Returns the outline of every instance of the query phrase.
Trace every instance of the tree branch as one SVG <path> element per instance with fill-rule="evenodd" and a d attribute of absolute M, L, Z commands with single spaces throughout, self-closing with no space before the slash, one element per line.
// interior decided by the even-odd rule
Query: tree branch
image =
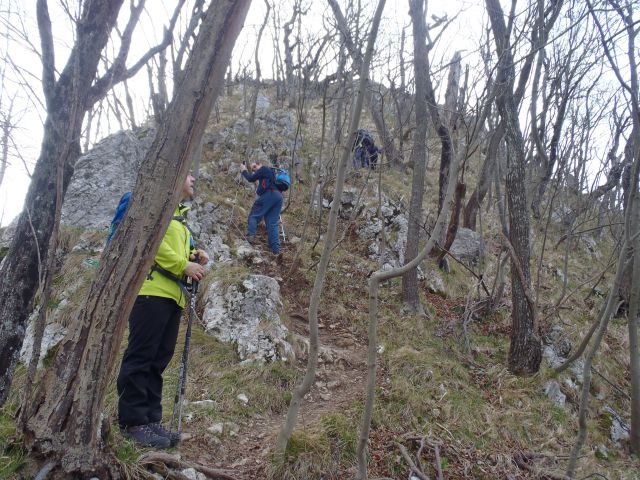
<path fill-rule="evenodd" d="M 41 40 L 43 76 L 42 81 L 44 94 L 47 107 L 49 109 L 54 97 L 55 78 L 54 74 L 55 68 L 55 58 L 52 31 L 50 18 L 48 10 L 47 0 L 37 0 L 36 9 L 37 7 L 37 16 L 38 28 Z"/>
<path fill-rule="evenodd" d="M 107 91 L 117 84 L 132 77 L 154 56 L 169 46 L 173 38 L 173 31 L 179 14 L 186 0 L 179 0 L 171 18 L 168 28 L 165 30 L 162 42 L 149 50 L 130 68 L 126 69 L 125 64 L 129 51 L 133 32 L 138 22 L 141 13 L 144 6 L 145 0 L 141 0 L 137 6 L 132 4 L 131 9 L 131 15 L 122 37 L 120 50 L 113 64 L 107 71 L 104 76 L 97 80 L 89 92 L 87 103 L 87 108 L 89 108 L 106 95 Z"/>

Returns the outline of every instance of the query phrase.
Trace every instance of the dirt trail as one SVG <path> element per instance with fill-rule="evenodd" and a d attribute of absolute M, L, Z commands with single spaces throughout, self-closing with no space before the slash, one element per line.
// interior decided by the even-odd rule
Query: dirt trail
<path fill-rule="evenodd" d="M 319 363 L 314 385 L 301 406 L 296 429 L 303 429 L 314 424 L 328 412 L 338 412 L 352 406 L 354 399 L 363 398 L 366 384 L 366 345 L 363 339 L 353 334 L 346 323 L 332 318 L 330 323 L 325 323 L 321 311 L 319 315 L 320 339 Z M 180 450 L 183 459 L 212 467 L 225 469 L 239 480 L 253 480 L 265 478 L 269 452 L 275 445 L 276 437 L 286 417 L 286 412 L 280 414 L 264 415 L 249 419 L 241 425 L 237 434 L 233 436 L 226 435 L 219 439 L 213 435 L 198 435 L 184 443 Z M 297 300 L 301 278 L 288 278 L 286 282 L 280 278 L 287 270 L 287 266 L 268 265 L 264 274 L 278 278 L 283 296 L 289 305 L 295 305 L 300 313 L 289 312 L 289 326 L 294 342 L 300 345 L 308 344 L 308 321 L 304 316 L 307 312 L 306 307 L 299 305 Z M 304 347 L 302 352 L 297 352 L 296 365 L 301 372 L 306 370 L 307 356 Z"/>

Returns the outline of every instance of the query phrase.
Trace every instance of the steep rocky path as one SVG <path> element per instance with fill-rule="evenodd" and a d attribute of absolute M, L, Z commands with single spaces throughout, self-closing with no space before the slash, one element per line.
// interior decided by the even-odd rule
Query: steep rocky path
<path fill-rule="evenodd" d="M 346 320 L 319 311 L 320 344 L 319 362 L 314 386 L 305 398 L 299 414 L 296 430 L 311 428 L 327 413 L 344 411 L 353 405 L 354 399 L 363 398 L 366 382 L 366 339 L 358 336 Z M 183 459 L 212 467 L 225 469 L 236 478 L 244 480 L 266 478 L 269 453 L 275 445 L 277 435 L 285 420 L 286 412 L 278 414 L 263 414 L 246 420 L 230 435 L 198 434 L 183 443 L 180 452 Z M 300 298 L 299 287 L 304 280 L 300 274 L 284 278 L 288 273 L 288 259 L 283 265 L 265 264 L 261 273 L 279 280 L 282 295 L 289 307 L 288 322 L 292 343 L 297 346 L 296 368 L 303 374 L 306 368 L 309 333 L 306 306 L 300 303 L 309 300 Z M 286 252 L 290 257 L 294 254 L 290 246 Z M 189 426 L 184 430 L 189 433 Z"/>

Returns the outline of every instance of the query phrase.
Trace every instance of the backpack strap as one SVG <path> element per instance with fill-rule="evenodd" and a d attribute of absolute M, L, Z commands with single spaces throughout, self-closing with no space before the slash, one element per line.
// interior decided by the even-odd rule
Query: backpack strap
<path fill-rule="evenodd" d="M 191 245 L 190 245 L 192 249 L 195 249 L 195 239 L 196 237 L 193 231 L 187 222 L 185 216 L 182 215 L 172 216 L 172 220 L 175 220 L 181 223 L 189 232 L 191 236 Z"/>
<path fill-rule="evenodd" d="M 154 263 L 147 275 L 147 280 L 153 280 L 153 273 L 157 272 L 169 279 L 177 283 L 183 294 L 187 295 L 187 285 L 185 280 L 175 275 L 171 272 L 163 268 L 158 264 L 154 262 Z"/>

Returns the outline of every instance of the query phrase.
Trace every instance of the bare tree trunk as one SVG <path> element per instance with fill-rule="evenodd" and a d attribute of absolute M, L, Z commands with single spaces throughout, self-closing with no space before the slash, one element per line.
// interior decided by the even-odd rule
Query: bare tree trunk
<path fill-rule="evenodd" d="M 634 226 L 631 237 L 636 237 L 633 241 L 633 267 L 631 281 L 631 291 L 628 314 L 629 347 L 631 383 L 631 424 L 630 441 L 631 449 L 635 454 L 640 454 L 640 350 L 638 336 L 638 327 L 640 323 L 640 200 L 637 195 L 634 200 L 632 225 Z"/>
<path fill-rule="evenodd" d="M 307 370 L 301 384 L 294 390 L 287 414 L 286 421 L 278 435 L 276 443 L 276 452 L 280 455 L 284 454 L 290 437 L 295 427 L 300 406 L 304 397 L 314 383 L 319 344 L 317 314 L 327 269 L 336 233 L 338 212 L 342 195 L 347 164 L 350 156 L 350 150 L 347 146 L 343 145 L 336 181 L 334 199 L 329 216 L 329 221 L 322 254 L 318 268 L 309 306 L 309 320 L 310 342 Z M 358 127 L 369 75 L 369 69 L 382 12 L 384 8 L 385 0 L 379 0 L 369 34 L 367 47 L 361 66 L 359 87 L 351 113 L 349 125 L 349 139 L 355 138 L 355 134 Z"/>
<path fill-rule="evenodd" d="M 285 56 L 284 61 L 285 67 L 286 90 L 288 97 L 288 108 L 295 108 L 296 104 L 296 85 L 293 60 L 293 46 L 291 40 L 291 34 L 298 15 L 300 14 L 300 4 L 299 0 L 295 0 L 292 15 L 289 21 L 284 24 L 282 28 L 284 32 L 283 40 Z"/>
<path fill-rule="evenodd" d="M 115 22 L 123 0 L 91 2 L 83 10 L 83 29 L 78 28 L 77 46 L 57 81 L 54 80 L 53 47 L 50 22 L 45 1 L 38 0 L 38 15 L 43 47 L 44 85 L 48 114 L 44 127 L 44 134 L 41 152 L 33 172 L 23 211 L 19 218 L 11 246 L 0 271 L 0 373 L 0 406 L 6 400 L 24 335 L 26 323 L 34 294 L 38 287 L 38 256 L 44 264 L 47 259 L 47 250 L 55 222 L 56 168 L 61 161 L 64 166 L 63 197 L 69 182 L 74 164 L 80 153 L 79 141 L 90 88 L 95 78 L 101 52 L 106 44 Z M 30 224 L 36 225 L 34 237 Z"/>
<path fill-rule="evenodd" d="M 405 264 L 410 262 L 417 257 L 423 212 L 422 207 L 425 185 L 426 158 L 427 154 L 426 141 L 428 121 L 428 86 L 429 78 L 428 51 L 426 42 L 427 34 L 425 19 L 425 5 L 424 0 L 410 0 L 409 4 L 413 30 L 415 86 L 415 117 L 416 129 L 412 154 L 413 171 L 411 196 L 408 217 L 408 223 L 407 238 L 405 250 Z M 422 312 L 419 296 L 417 273 L 417 267 L 404 273 L 402 277 L 402 297 L 404 305 L 415 312 Z"/>
<path fill-rule="evenodd" d="M 256 68 L 256 73 L 255 84 L 251 100 L 251 104 L 249 120 L 249 142 L 253 145 L 254 141 L 256 108 L 257 106 L 257 100 L 259 92 L 261 79 L 261 71 L 259 59 L 259 50 L 261 38 L 264 30 L 269 19 L 269 17 L 271 6 L 268 0 L 264 0 L 267 8 L 263 22 L 259 30 L 256 43 L 254 59 Z"/>
<path fill-rule="evenodd" d="M 620 283 L 622 278 L 622 274 L 626 267 L 625 263 L 629 254 L 627 241 L 625 240 L 621 248 L 613 287 L 610 291 L 606 305 L 598 324 L 598 329 L 595 337 L 593 346 L 585 358 L 583 373 L 583 386 L 580 400 L 579 417 L 579 433 L 568 463 L 567 474 L 568 478 L 573 478 L 579 454 L 587 435 L 587 416 L 588 404 L 591 376 L 591 368 L 593 360 L 608 326 L 609 321 L 614 312 L 614 307 L 616 303 L 616 288 Z"/>
<path fill-rule="evenodd" d="M 500 115 L 505 123 L 507 142 L 511 151 L 509 158 L 506 184 L 509 213 L 509 239 L 512 249 L 511 275 L 512 293 L 512 329 L 508 362 L 509 370 L 516 374 L 532 374 L 538 371 L 542 357 L 541 344 L 536 331 L 534 306 L 531 293 L 529 230 L 529 220 L 525 191 L 525 156 L 524 143 L 519 124 L 517 107 L 513 91 L 514 76 L 513 56 L 508 43 L 507 31 L 501 6 L 498 0 L 486 0 L 487 11 L 490 18 L 499 59 L 498 66 L 498 84 L 502 86 L 496 100 Z"/>
<path fill-rule="evenodd" d="M 171 43 L 173 29 L 184 0 L 179 1 L 162 42 L 148 51 L 129 70 L 125 66 L 133 33 L 145 3 L 143 0 L 132 6 L 129 19 L 120 42 L 120 49 L 114 61 L 102 76 L 96 79 L 98 64 L 115 23 L 123 0 L 84 1 L 76 33 L 76 43 L 64 68 L 56 80 L 52 29 L 46 0 L 37 0 L 38 26 L 41 38 L 43 70 L 43 87 L 47 110 L 41 152 L 35 168 L 25 202 L 9 252 L 0 272 L 0 406 L 5 402 L 25 332 L 25 324 L 38 283 L 37 261 L 39 248 L 42 263 L 46 264 L 46 251 L 55 224 L 56 169 L 60 161 L 64 165 L 63 198 L 68 186 L 75 162 L 79 155 L 82 124 L 85 113 L 96 103 L 105 98 L 113 86 L 133 76 L 155 55 Z M 36 235 L 32 235 L 30 223 L 35 226 Z"/>
<path fill-rule="evenodd" d="M 342 117 L 346 96 L 346 85 L 351 83 L 351 75 L 345 71 L 347 56 L 344 48 L 342 46 L 339 53 L 338 66 L 336 77 L 337 88 L 335 96 L 336 100 L 334 104 L 334 114 L 333 131 L 334 143 L 339 146 L 342 142 L 342 134 L 343 124 Z"/>
<path fill-rule="evenodd" d="M 56 194 L 55 201 L 54 226 L 48 247 L 47 260 L 47 265 L 39 264 L 38 280 L 39 288 L 41 294 L 40 303 L 40 307 L 37 318 L 34 322 L 33 335 L 33 344 L 31 356 L 27 370 L 27 377 L 25 382 L 23 399 L 21 406 L 21 415 L 19 422 L 23 429 L 28 418 L 23 414 L 28 410 L 41 352 L 41 345 L 46 325 L 46 320 L 51 291 L 52 275 L 58 243 L 61 211 L 62 211 L 62 194 L 64 178 L 64 159 L 60 156 L 56 171 Z"/>
<path fill-rule="evenodd" d="M 477 216 L 480 208 L 488 192 L 493 179 L 493 172 L 496 167 L 499 146 L 504 136 L 504 130 L 501 121 L 491 134 L 485 157 L 477 185 L 470 196 L 464 211 L 464 226 L 475 231 L 477 223 Z"/>
<path fill-rule="evenodd" d="M 222 88 L 224 75 L 235 41 L 240 31 L 251 0 L 239 0 L 211 4 L 200 29 L 181 84 L 177 86 L 173 100 L 151 148 L 143 162 L 127 213 L 103 257 L 87 298 L 82 306 L 75 326 L 59 348 L 52 367 L 47 371 L 29 411 L 25 437 L 30 448 L 59 461 L 65 472 L 81 472 L 85 474 L 99 474 L 108 468 L 99 433 L 104 397 L 130 310 L 181 194 L 180 188 L 188 172 L 193 154 L 201 138 L 214 102 Z M 203 93 L 194 97 L 194 91 Z"/>
<path fill-rule="evenodd" d="M 367 373 L 367 386 L 365 406 L 363 414 L 357 451 L 358 465 L 358 471 L 357 480 L 367 480 L 367 446 L 371 424 L 375 394 L 376 372 L 377 366 L 376 358 L 377 354 L 378 296 L 380 284 L 385 281 L 402 275 L 411 270 L 416 270 L 417 266 L 427 257 L 444 231 L 445 220 L 448 214 L 448 209 L 454 193 L 454 180 L 458 174 L 458 157 L 454 157 L 451 167 L 451 174 L 447 188 L 443 208 L 440 212 L 431 235 L 422 251 L 410 262 L 401 267 L 386 271 L 378 270 L 371 275 L 369 282 L 369 317 L 368 340 Z M 424 0 L 410 0 L 412 19 L 418 19 L 417 12 L 412 7 L 416 6 L 421 9 L 421 5 Z M 424 19 L 424 15 L 418 18 Z"/>
<path fill-rule="evenodd" d="M 12 98 L 9 105 L 6 110 L 0 111 L 0 130 L 1 134 L 0 141 L 0 185 L 2 185 L 8 164 L 9 150 L 9 141 L 11 137 L 11 133 L 15 126 L 12 122 L 14 99 Z M 4 69 L 2 75 L 4 78 Z"/>

